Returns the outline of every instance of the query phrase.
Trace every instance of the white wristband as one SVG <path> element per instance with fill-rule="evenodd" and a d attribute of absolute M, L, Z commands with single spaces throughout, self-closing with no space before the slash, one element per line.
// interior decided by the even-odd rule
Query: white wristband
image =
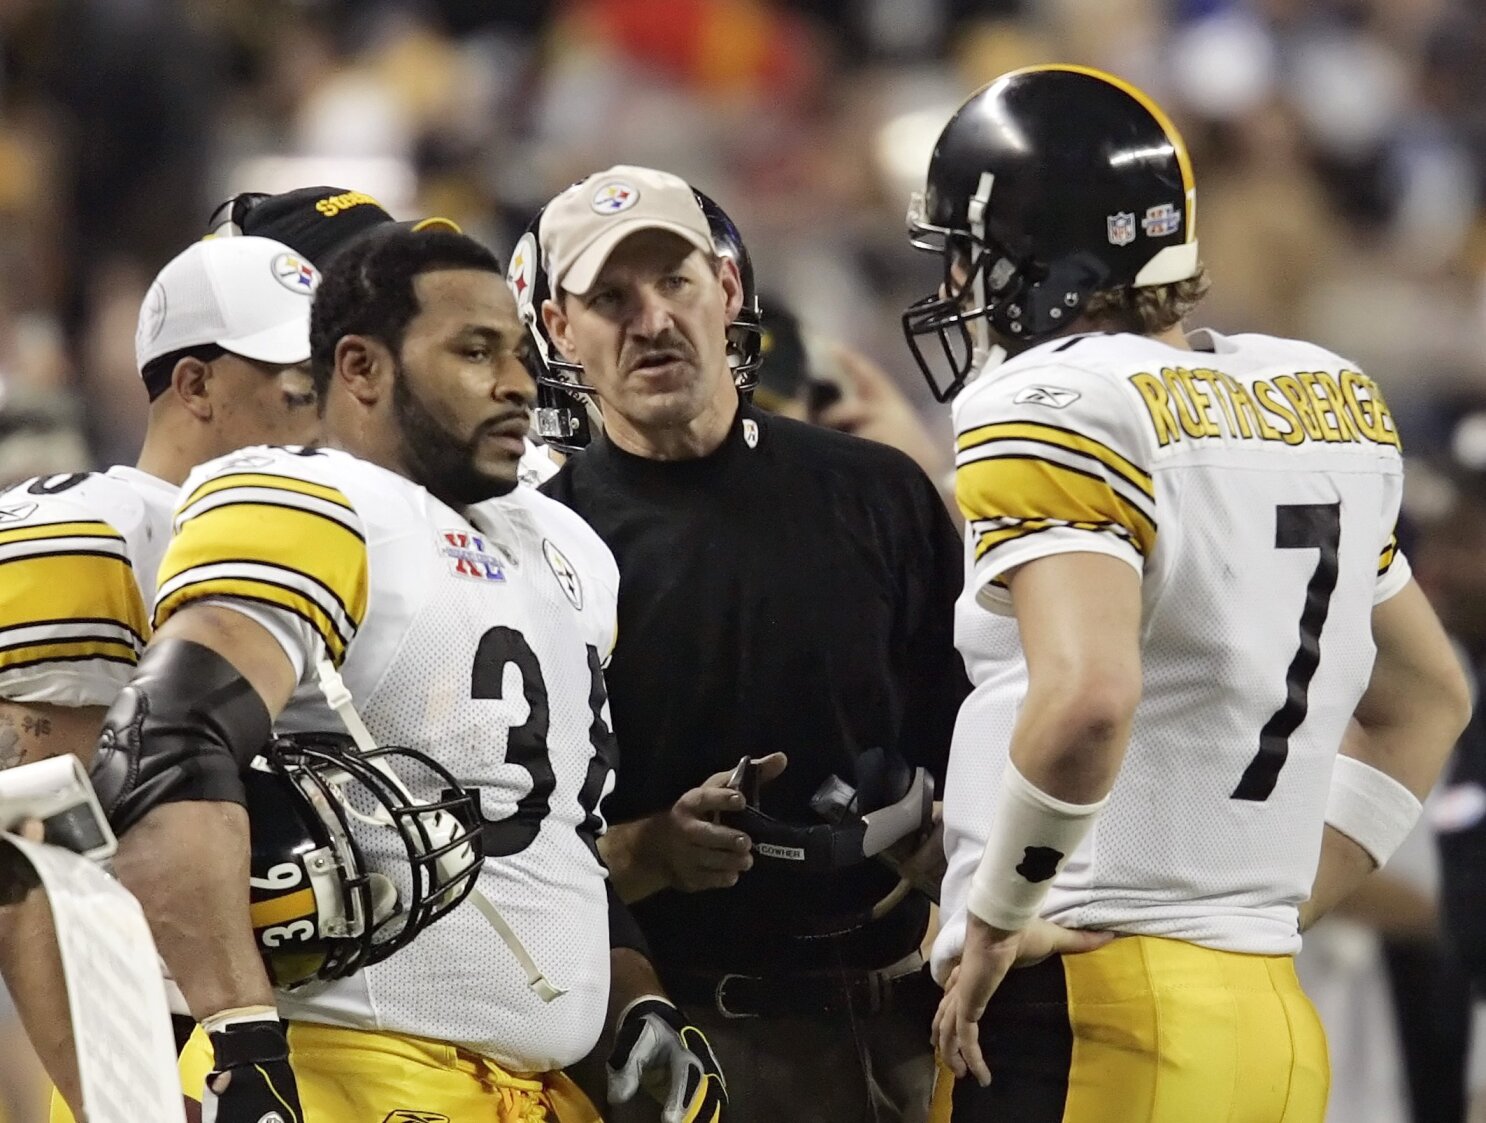
<path fill-rule="evenodd" d="M 1355 758 L 1339 754 L 1333 769 L 1325 817 L 1326 822 L 1362 847 L 1371 856 L 1378 867 L 1382 867 L 1413 828 L 1422 812 L 1422 803 L 1409 789 L 1382 771 Z"/>
<path fill-rule="evenodd" d="M 1093 804 L 1072 804 L 1052 797 L 1029 782 L 1008 759 L 1002 778 L 985 850 L 969 887 L 967 910 L 994 928 L 1015 932 L 1026 926 L 1038 913 L 1054 877 L 1085 836 L 1109 796 Z"/>
<path fill-rule="evenodd" d="M 240 1024 L 269 1021 L 278 1022 L 280 1018 L 276 1008 L 269 1006 L 250 1006 L 239 1008 L 231 1008 L 209 1016 L 201 1022 L 203 1030 L 209 1034 L 219 1032 Z"/>

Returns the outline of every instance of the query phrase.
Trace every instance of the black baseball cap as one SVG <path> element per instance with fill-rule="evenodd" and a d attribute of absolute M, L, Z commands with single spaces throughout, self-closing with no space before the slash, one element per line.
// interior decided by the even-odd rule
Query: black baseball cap
<path fill-rule="evenodd" d="M 211 216 L 209 234 L 249 235 L 270 238 L 285 244 L 322 270 L 334 256 L 368 230 L 391 224 L 415 230 L 444 229 L 460 234 L 461 228 L 449 218 L 431 217 L 411 222 L 396 222 L 375 198 L 362 192 L 328 186 L 312 186 L 277 194 L 244 192 L 222 203 Z"/>

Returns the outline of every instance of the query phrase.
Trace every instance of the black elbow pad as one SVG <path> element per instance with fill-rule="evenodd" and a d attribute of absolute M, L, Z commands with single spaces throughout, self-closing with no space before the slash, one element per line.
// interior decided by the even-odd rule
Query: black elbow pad
<path fill-rule="evenodd" d="M 229 661 L 210 648 L 192 641 L 169 639 L 148 645 L 133 678 L 106 713 L 91 777 L 103 809 L 115 831 L 121 835 L 151 809 L 165 803 L 187 801 L 246 803 L 242 772 L 272 737 L 271 717 L 259 694 Z"/>

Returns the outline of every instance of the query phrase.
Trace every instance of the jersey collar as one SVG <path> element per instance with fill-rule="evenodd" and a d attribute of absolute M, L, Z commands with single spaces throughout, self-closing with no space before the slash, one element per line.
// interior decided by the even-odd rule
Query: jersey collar
<path fill-rule="evenodd" d="M 136 467 L 127 465 L 115 465 L 106 470 L 105 474 L 124 482 L 137 491 L 151 492 L 173 504 L 180 491 L 180 487 L 153 475 L 142 471 Z"/>

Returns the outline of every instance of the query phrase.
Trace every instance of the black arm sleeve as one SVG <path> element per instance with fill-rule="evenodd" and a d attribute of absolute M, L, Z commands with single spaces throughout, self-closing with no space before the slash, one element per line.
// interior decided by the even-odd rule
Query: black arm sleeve
<path fill-rule="evenodd" d="M 643 933 L 627 905 L 623 902 L 610 879 L 606 884 L 607 888 L 611 950 L 625 948 L 636 951 L 648 960 L 653 960 L 650 948 Z"/>
<path fill-rule="evenodd" d="M 167 639 L 148 645 L 133 678 L 106 713 L 91 778 L 103 808 L 116 832 L 122 835 L 151 809 L 168 802 L 194 801 L 246 803 L 241 774 L 272 734 L 271 717 L 259 694 L 228 660 L 204 645 L 185 640 Z"/>

